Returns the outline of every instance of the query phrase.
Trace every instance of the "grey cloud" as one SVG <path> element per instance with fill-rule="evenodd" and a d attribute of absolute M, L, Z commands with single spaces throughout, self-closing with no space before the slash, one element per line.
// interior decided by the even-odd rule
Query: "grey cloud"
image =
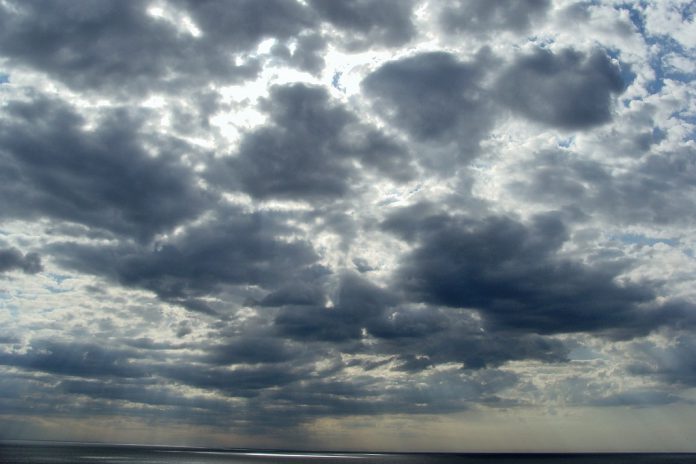
<path fill-rule="evenodd" d="M 503 30 L 508 30 L 520 33 L 528 30 L 533 22 L 544 17 L 550 5 L 550 0 L 509 0 L 499 1 L 477 0 L 459 0 L 452 2 L 447 2 L 440 14 L 439 19 L 440 24 L 447 33 L 467 33 L 479 35 L 488 35 Z"/>
<path fill-rule="evenodd" d="M 534 53 L 518 57 L 502 74 L 495 84 L 495 92 L 500 102 L 514 111 L 532 120 L 552 126 L 570 130 L 585 129 L 608 122 L 612 117 L 613 97 L 623 92 L 625 85 L 618 66 L 613 63 L 602 50 L 595 50 L 588 55 L 569 49 L 556 53 L 543 49 L 537 49 Z"/>
<path fill-rule="evenodd" d="M 261 306 L 274 307 L 297 305 L 303 305 L 307 306 L 316 305 L 322 305 L 327 301 L 323 289 L 313 285 L 309 285 L 305 282 L 291 282 L 281 287 L 265 296 L 258 304 Z"/>
<path fill-rule="evenodd" d="M 543 334 L 585 332 L 623 338 L 643 335 L 664 324 L 677 324 L 686 321 L 688 309 L 677 304 L 653 307 L 656 294 L 650 287 L 633 284 L 618 285 L 614 279 L 618 270 L 592 267 L 558 257 L 557 252 L 567 238 L 566 228 L 556 214 L 538 215 L 527 225 L 506 217 L 490 217 L 480 220 L 443 214 L 409 217 L 410 210 L 396 214 L 384 223 L 384 228 L 416 244 L 414 250 L 404 258 L 396 274 L 397 283 L 416 300 L 453 307 L 478 309 L 485 322 L 484 326 L 490 330 L 504 330 Z"/>
<path fill-rule="evenodd" d="M 159 375 L 183 384 L 200 388 L 217 390 L 229 396 L 247 398 L 257 396 L 265 389 L 284 386 L 299 380 L 309 374 L 306 369 L 295 369 L 287 365 L 264 364 L 259 367 L 243 367 L 232 370 L 210 367 L 206 368 L 197 366 L 184 365 L 180 366 L 162 366 L 156 371 Z"/>
<path fill-rule="evenodd" d="M 0 248 L 0 273 L 16 270 L 20 270 L 27 274 L 34 274 L 43 270 L 40 256 L 36 253 L 32 252 L 24 254 L 19 250 L 15 248 Z"/>
<path fill-rule="evenodd" d="M 0 53 L 16 64 L 30 66 L 61 80 L 71 87 L 82 91 L 86 89 L 109 90 L 125 95 L 150 91 L 171 90 L 211 81 L 233 82 L 255 76 L 259 69 L 258 62 L 249 58 L 244 64 L 235 65 L 235 58 L 252 51 L 259 42 L 266 38 L 289 39 L 313 24 L 309 10 L 295 1 L 237 1 L 234 5 L 221 1 L 174 1 L 165 5 L 176 17 L 189 16 L 203 34 L 199 38 L 179 31 L 172 25 L 147 13 L 150 3 L 143 1 L 77 1 L 46 2 L 36 1 L 6 2 L 0 10 Z"/>
<path fill-rule="evenodd" d="M 692 387 L 696 385 L 696 343 L 689 332 L 682 331 L 672 333 L 669 342 L 658 344 L 647 340 L 634 343 L 630 350 L 633 360 L 628 367 L 629 374 L 643 376 L 651 376 L 669 384 Z"/>
<path fill-rule="evenodd" d="M 456 151 L 461 159 L 468 160 L 478 153 L 479 144 L 491 126 L 493 110 L 482 88 L 482 81 L 487 69 L 487 52 L 483 51 L 474 62 L 462 62 L 450 54 L 442 52 L 429 52 L 386 63 L 364 79 L 361 86 L 373 100 L 374 107 L 390 121 L 417 141 L 457 143 Z"/>
<path fill-rule="evenodd" d="M 433 365 L 448 363 L 460 363 L 469 370 L 502 365 L 507 361 L 519 359 L 535 359 L 547 362 L 560 362 L 566 360 L 568 351 L 561 342 L 530 334 L 510 332 L 494 333 L 484 332 L 480 320 L 474 317 L 473 311 L 410 304 L 400 299 L 393 290 L 379 287 L 362 277 L 352 274 L 347 274 L 342 277 L 331 308 L 314 305 L 291 304 L 294 300 L 288 300 L 275 317 L 274 324 L 278 334 L 300 341 L 329 343 L 340 349 L 350 352 L 394 357 L 398 362 L 400 370 L 421 371 Z M 362 344 L 366 337 L 371 337 L 369 343 Z"/>
<path fill-rule="evenodd" d="M 266 0 L 262 2 L 251 0 L 237 0 L 233 6 L 223 0 L 175 0 L 173 4 L 185 6 L 184 11 L 190 14 L 195 23 L 202 32 L 204 37 L 209 36 L 210 40 L 219 41 L 225 46 L 244 50 L 256 45 L 262 39 L 270 37 L 281 39 L 286 39 L 297 35 L 307 27 L 313 25 L 310 12 L 295 0 Z"/>
<path fill-rule="evenodd" d="M 346 32 L 346 36 L 343 40 L 345 46 L 351 49 L 359 49 L 378 44 L 389 46 L 397 46 L 408 42 L 416 33 L 412 18 L 412 11 L 414 2 L 410 0 L 348 0 L 344 1 L 320 0 L 310 0 L 310 4 L 321 18 L 329 22 L 334 26 Z"/>
<path fill-rule="evenodd" d="M 325 63 L 322 55 L 327 46 L 327 41 L 320 34 L 307 34 L 299 37 L 293 51 L 286 45 L 279 43 L 275 44 L 271 50 L 271 54 L 275 57 L 300 69 L 315 74 L 319 73 L 323 68 Z"/>
<path fill-rule="evenodd" d="M 224 344 L 216 345 L 209 349 L 209 354 L 204 358 L 207 362 L 218 365 L 239 364 L 262 364 L 286 362 L 298 359 L 303 350 L 298 346 L 270 335 L 245 333 Z"/>
<path fill-rule="evenodd" d="M 211 413 L 215 411 L 227 411 L 231 409 L 228 403 L 221 400 L 202 397 L 188 397 L 173 391 L 165 389 L 160 385 L 144 385 L 140 383 L 129 383 L 93 380 L 63 380 L 55 387 L 60 391 L 70 395 L 82 395 L 97 399 L 103 399 L 113 401 L 123 400 L 132 403 L 159 406 L 173 406 L 179 408 L 188 408 L 203 409 Z"/>
<path fill-rule="evenodd" d="M 441 372 L 434 372 L 404 380 L 396 384 L 384 384 L 382 378 L 366 375 L 349 379 L 313 379 L 293 384 L 282 390 L 270 393 L 268 397 L 283 404 L 288 403 L 294 405 L 288 412 L 302 420 L 329 416 L 399 414 L 431 414 L 467 410 L 474 404 L 496 403 L 495 395 L 514 385 L 518 379 L 514 374 L 492 370 L 483 370 L 474 372 L 451 371 Z"/>
<path fill-rule="evenodd" d="M 194 186 L 193 175 L 179 162 L 179 157 L 190 148 L 181 142 L 164 137 L 149 137 L 141 131 L 139 116 L 124 110 L 104 111 L 96 128 L 87 130 L 82 127 L 86 122 L 74 109 L 60 101 L 36 95 L 32 101 L 10 101 L 4 108 L 3 124 L 0 128 L 0 194 L 4 207 L 1 214 L 5 217 L 32 219 L 50 217 L 141 239 L 146 239 L 198 214 L 208 196 Z M 144 145 L 151 142 L 158 143 L 158 156 L 151 156 Z"/>
<path fill-rule="evenodd" d="M 279 334 L 302 340 L 320 340 L 338 342 L 359 339 L 362 335 L 362 329 L 381 316 L 385 308 L 394 305 L 397 301 L 394 295 L 389 292 L 354 274 L 344 274 L 341 279 L 333 307 L 315 306 L 284 306 L 274 321 Z"/>
<path fill-rule="evenodd" d="M 475 310 L 445 307 L 418 305 L 401 303 L 384 309 L 379 317 L 375 317 L 364 324 L 369 334 L 373 337 L 365 348 L 365 352 L 391 357 L 396 363 L 395 370 L 415 372 L 446 363 L 458 363 L 465 369 L 480 369 L 500 366 L 512 360 L 538 360 L 544 362 L 565 362 L 569 351 L 563 342 L 543 336 L 517 331 L 485 331 L 486 323 L 480 319 Z"/>
<path fill-rule="evenodd" d="M 599 162 L 584 158 L 580 154 L 570 151 L 549 151 L 538 153 L 533 160 L 519 165 L 527 175 L 523 178 L 509 181 L 507 185 L 508 190 L 522 198 L 561 208 L 572 206 L 592 215 L 602 217 L 621 224 L 690 224 L 693 220 L 692 212 L 696 206 L 694 200 L 696 180 L 692 149 L 684 148 L 665 153 L 647 155 L 628 170 L 615 173 Z M 618 151 L 617 156 L 627 155 Z"/>
<path fill-rule="evenodd" d="M 279 218 L 260 213 L 245 213 L 241 210 L 220 208 L 212 221 L 192 227 L 175 239 L 148 247 L 126 244 L 99 247 L 66 243 L 54 244 L 49 247 L 59 264 L 79 271 L 102 276 L 126 286 L 151 290 L 164 301 L 182 305 L 190 310 L 205 313 L 217 312 L 202 297 L 216 295 L 228 286 L 252 284 L 276 289 L 292 276 L 311 282 L 327 273 L 326 269 L 316 264 L 318 256 L 309 244 L 300 240 L 281 240 L 282 235 L 291 231 Z"/>
<path fill-rule="evenodd" d="M 134 378 L 148 376 L 147 370 L 132 361 L 136 354 L 125 350 L 105 348 L 96 344 L 88 343 L 76 343 L 42 340 L 32 341 L 27 353 L 0 352 L 0 364 L 61 375 L 83 377 L 119 377 Z"/>
<path fill-rule="evenodd" d="M 175 344 L 164 342 L 157 342 L 147 337 L 140 337 L 142 338 L 124 340 L 124 344 L 128 346 L 136 349 L 145 350 L 180 350 L 189 347 L 189 346 L 182 344 Z"/>
<path fill-rule="evenodd" d="M 213 181 L 235 188 L 231 179 L 236 179 L 244 191 L 257 198 L 279 197 L 284 198 L 320 200 L 324 198 L 336 198 L 347 193 L 358 174 L 353 164 L 358 161 L 396 180 L 403 180 L 412 176 L 405 148 L 376 129 L 361 123 L 353 114 L 330 100 L 326 89 L 298 84 L 273 88 L 270 96 L 261 106 L 269 113 L 271 123 L 246 135 L 242 141 L 238 155 L 223 161 L 225 165 L 211 174 Z"/>
<path fill-rule="evenodd" d="M 569 351 L 562 341 L 533 334 L 500 331 L 492 332 L 483 331 L 479 325 L 472 327 L 454 318 L 443 318 L 440 324 L 451 323 L 446 330 L 442 330 L 410 340 L 391 339 L 381 342 L 378 348 L 386 354 L 394 354 L 399 362 L 398 370 L 413 372 L 448 363 L 459 363 L 464 369 L 475 370 L 501 366 L 510 361 L 535 360 L 547 363 L 567 363 Z"/>
<path fill-rule="evenodd" d="M 622 392 L 610 394 L 601 398 L 596 398 L 586 403 L 594 406 L 607 407 L 622 407 L 626 406 L 639 407 L 653 407 L 657 405 L 665 405 L 679 403 L 689 402 L 684 398 L 668 392 L 644 389 L 642 390 L 630 390 Z"/>

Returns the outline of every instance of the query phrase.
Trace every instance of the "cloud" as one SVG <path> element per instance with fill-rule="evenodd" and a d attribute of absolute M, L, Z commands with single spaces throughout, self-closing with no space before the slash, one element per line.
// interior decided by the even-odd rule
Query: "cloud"
<path fill-rule="evenodd" d="M 9 366 L 61 375 L 80 377 L 115 377 L 136 378 L 148 375 L 146 370 L 131 361 L 136 357 L 134 352 L 103 347 L 96 344 L 89 343 L 41 340 L 32 341 L 30 348 L 24 353 L 0 352 L 0 364 Z"/>
<path fill-rule="evenodd" d="M 368 326 L 381 316 L 385 308 L 396 303 L 395 297 L 386 290 L 380 288 L 368 281 L 353 274 L 345 274 L 341 279 L 333 307 L 329 307 L 314 305 L 287 305 L 288 301 L 275 320 L 275 324 L 280 334 L 302 340 L 322 340 L 336 342 L 353 339 L 360 339 L 362 335 L 362 328 Z"/>
<path fill-rule="evenodd" d="M 588 54 L 569 49 L 562 50 L 557 53 L 543 49 L 538 49 L 531 54 L 518 57 L 502 74 L 497 80 L 494 90 L 500 102 L 515 112 L 533 121 L 564 129 L 585 129 L 611 121 L 613 102 L 612 97 L 623 92 L 625 85 L 618 66 L 609 59 L 603 51 L 597 49 Z"/>
<path fill-rule="evenodd" d="M 378 44 L 388 46 L 396 46 L 405 44 L 413 38 L 416 32 L 411 16 L 414 2 L 410 0 L 351 0 L 340 2 L 328 0 L 310 0 L 310 4 L 319 15 L 323 19 L 344 32 L 341 42 L 345 46 L 351 49 L 363 49 Z"/>
<path fill-rule="evenodd" d="M 631 348 L 633 362 L 629 363 L 627 371 L 631 374 L 641 376 L 649 376 L 673 385 L 692 387 L 696 385 L 696 344 L 688 331 L 675 331 L 668 340 L 662 340 L 658 342 L 650 340 L 636 342 Z"/>
<path fill-rule="evenodd" d="M 309 282 L 324 275 L 327 271 L 317 263 L 318 256 L 309 244 L 301 240 L 282 240 L 280 236 L 291 231 L 273 216 L 258 213 L 250 214 L 235 208 L 219 210 L 217 217 L 208 222 L 193 226 L 171 241 L 158 243 L 153 247 L 124 243 L 112 246 L 97 246 L 62 243 L 52 245 L 49 249 L 62 266 L 103 277 L 126 286 L 150 290 L 164 301 L 182 305 L 190 310 L 213 314 L 215 310 L 201 298 L 214 297 L 230 286 L 256 285 L 273 289 L 284 283 L 291 275 Z"/>
<path fill-rule="evenodd" d="M 560 207 L 577 207 L 586 214 L 591 213 L 621 224 L 654 224 L 659 225 L 687 223 L 692 219 L 683 213 L 694 207 L 694 180 L 693 151 L 687 146 L 660 153 L 649 153 L 629 168 L 618 171 L 608 168 L 605 164 L 573 151 L 546 151 L 538 153 L 533 160 L 519 163 L 525 174 L 523 178 L 511 179 L 506 184 L 510 192 L 526 199 Z M 625 153 L 616 152 L 617 158 Z"/>
<path fill-rule="evenodd" d="M 383 134 L 375 128 L 360 122 L 357 117 L 338 104 L 331 101 L 325 89 L 302 84 L 274 87 L 269 98 L 261 106 L 270 115 L 270 123 L 244 136 L 237 156 L 222 160 L 223 166 L 211 174 L 214 181 L 229 185 L 231 180 L 236 179 L 241 189 L 256 198 L 274 198 L 301 199 L 319 201 L 323 198 L 332 199 L 345 195 L 361 173 L 355 169 L 355 162 L 361 162 L 365 168 L 374 169 L 380 173 L 397 181 L 408 179 L 412 174 L 406 149 L 398 142 Z M 233 183 L 229 186 L 234 189 L 237 185 Z"/>
<path fill-rule="evenodd" d="M 36 252 L 31 252 L 24 254 L 19 250 L 15 248 L 0 248 L 0 273 L 16 270 L 20 270 L 26 274 L 34 274 L 43 270 L 40 256 Z"/>
<path fill-rule="evenodd" d="M 271 54 L 275 57 L 291 65 L 314 74 L 320 73 L 324 67 L 325 63 L 323 56 L 326 50 L 327 42 L 320 34 L 307 34 L 299 36 L 293 50 L 284 44 L 280 43 L 276 43 L 271 49 Z"/>
<path fill-rule="evenodd" d="M 673 427 L 689 430 L 690 387 L 696 386 L 692 337 L 696 321 L 693 248 L 694 174 L 694 94 L 688 75 L 689 11 L 683 7 L 554 1 L 249 0 L 5 1 L 0 2 L 0 277 L 13 284 L 0 294 L 0 426 L 3 437 L 24 423 L 41 438 L 94 439 L 134 439 L 244 446 L 328 448 L 451 446 L 453 434 L 471 437 L 473 447 L 499 419 L 511 436 L 534 437 L 541 429 L 535 414 L 556 411 L 552 421 L 568 424 L 567 417 L 606 420 L 608 414 L 634 438 L 636 422 L 621 422 L 641 405 Z M 596 442 L 568 433 L 568 446 L 578 449 Z"/>
<path fill-rule="evenodd" d="M 607 268 L 597 268 L 562 258 L 558 252 L 568 237 L 566 228 L 558 214 L 550 213 L 534 217 L 527 225 L 507 217 L 491 216 L 480 220 L 445 213 L 414 216 L 416 209 L 411 208 L 393 214 L 382 227 L 417 246 L 404 257 L 396 274 L 397 284 L 418 301 L 460 308 L 478 309 L 488 330 L 518 331 L 545 334 L 585 332 L 620 337 L 642 336 L 663 324 L 675 324 L 684 319 L 688 310 L 666 306 L 649 309 L 658 295 L 647 286 L 630 283 L 618 284 L 615 279 L 617 271 Z"/>
<path fill-rule="evenodd" d="M 209 81 L 235 82 L 254 77 L 261 68 L 253 57 L 244 56 L 254 51 L 258 43 L 267 38 L 290 39 L 312 24 L 310 12 L 295 1 L 238 2 L 233 9 L 225 2 L 214 1 L 198 2 L 178 1 L 164 4 L 164 17 L 147 12 L 151 5 L 144 1 L 127 2 L 107 1 L 98 3 L 65 1 L 45 2 L 6 2 L 0 11 L 0 53 L 9 58 L 13 64 L 31 67 L 59 79 L 75 90 L 103 90 L 128 95 L 179 89 L 203 84 Z M 187 17 L 199 31 L 199 37 L 181 29 Z M 236 58 L 244 59 L 237 65 Z"/>
<path fill-rule="evenodd" d="M 486 52 L 480 52 L 475 61 L 464 63 L 451 54 L 443 52 L 429 52 L 387 62 L 363 80 L 362 87 L 367 95 L 372 99 L 374 107 L 385 119 L 404 131 L 409 137 L 419 142 L 456 143 L 458 147 L 458 157 L 465 162 L 478 154 L 480 141 L 485 137 L 492 124 L 493 109 L 490 104 L 490 100 L 482 89 L 482 80 L 486 73 L 488 56 Z"/>
<path fill-rule="evenodd" d="M 509 30 L 518 33 L 527 31 L 535 20 L 543 18 L 551 5 L 549 0 L 530 0 L 499 2 L 492 2 L 484 0 L 458 0 L 454 2 L 448 2 L 439 14 L 439 22 L 444 31 L 451 34 L 458 33 L 465 33 L 479 35 L 489 35 L 496 32 Z"/>
<path fill-rule="evenodd" d="M 207 195 L 195 187 L 192 175 L 180 161 L 180 157 L 191 148 L 178 140 L 142 133 L 139 115 L 124 109 L 104 110 L 94 129 L 85 129 L 87 121 L 71 106 L 59 100 L 36 95 L 28 101 L 14 100 L 5 104 L 3 122 L 0 132 L 0 163 L 2 167 L 0 197 L 6 206 L 1 213 L 4 217 L 33 219 L 41 217 L 49 217 L 140 239 L 146 239 L 200 213 Z M 145 148 L 157 143 L 154 156 Z"/>
<path fill-rule="evenodd" d="M 403 299 L 392 289 L 380 287 L 360 276 L 346 273 L 341 279 L 336 294 L 332 296 L 333 306 L 312 305 L 292 299 L 286 300 L 274 320 L 277 334 L 305 343 L 316 342 L 332 345 L 347 352 L 382 356 L 394 363 L 396 370 L 416 372 L 441 364 L 458 363 L 469 370 L 498 366 L 513 359 L 534 359 L 550 362 L 564 362 L 568 351 L 561 342 L 527 334 L 516 334 L 511 331 L 499 334 L 484 332 L 480 320 L 473 311 L 417 305 Z"/>

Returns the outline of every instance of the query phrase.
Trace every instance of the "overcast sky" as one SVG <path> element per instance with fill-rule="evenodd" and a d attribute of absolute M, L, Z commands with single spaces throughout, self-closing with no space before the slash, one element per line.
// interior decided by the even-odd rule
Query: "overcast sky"
<path fill-rule="evenodd" d="M 446 2 L 417 0 L 53 1 L 0 1 L 0 437 L 153 443 L 339 449 L 444 450 L 695 450 L 696 384 L 696 174 L 695 3 L 680 0 L 642 1 L 463 0 Z"/>

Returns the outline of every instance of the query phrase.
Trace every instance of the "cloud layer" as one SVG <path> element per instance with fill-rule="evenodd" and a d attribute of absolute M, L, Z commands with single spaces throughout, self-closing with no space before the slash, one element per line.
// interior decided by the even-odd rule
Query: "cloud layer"
<path fill-rule="evenodd" d="M 485 429 L 485 418 L 507 413 L 522 422 L 540 411 L 568 414 L 580 410 L 601 417 L 604 411 L 693 406 L 694 355 L 694 176 L 693 5 L 682 2 L 626 4 L 532 0 L 516 2 L 332 1 L 142 1 L 0 2 L 0 281 L 5 289 L 0 295 L 0 422 L 1 438 L 112 439 L 104 429 L 84 426 L 70 436 L 65 425 L 117 420 L 153 427 L 167 441 L 177 441 L 270 446 L 375 447 L 361 430 L 413 449 L 404 430 L 418 424 L 434 435 L 439 420 Z M 400 421 L 393 431 L 378 425 Z M 444 434 L 434 446 L 448 448 Z"/>

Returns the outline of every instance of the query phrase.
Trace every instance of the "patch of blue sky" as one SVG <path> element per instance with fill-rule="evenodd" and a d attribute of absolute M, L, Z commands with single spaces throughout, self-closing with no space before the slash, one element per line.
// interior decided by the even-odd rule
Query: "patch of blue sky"
<path fill-rule="evenodd" d="M 344 93 L 346 92 L 345 86 L 341 84 L 341 78 L 343 74 L 342 72 L 335 72 L 332 78 L 332 82 L 331 85 L 338 90 Z"/>
<path fill-rule="evenodd" d="M 681 6 L 682 7 L 676 6 L 676 7 L 680 13 L 683 21 L 689 22 L 693 22 L 696 11 L 696 1 L 692 1 Z"/>
<path fill-rule="evenodd" d="M 568 354 L 568 359 L 576 361 L 585 361 L 597 359 L 603 357 L 602 354 L 588 347 L 583 346 L 579 346 L 573 348 Z"/>
<path fill-rule="evenodd" d="M 689 82 L 693 80 L 695 76 L 691 73 L 685 73 L 665 64 L 665 57 L 671 54 L 676 54 L 689 58 L 693 55 L 673 38 L 662 35 L 656 36 L 647 33 L 644 18 L 640 8 L 645 2 L 634 3 L 626 2 L 617 7 L 628 11 L 630 19 L 638 31 L 643 37 L 647 45 L 657 50 L 656 55 L 652 56 L 649 63 L 655 74 L 655 79 L 648 83 L 646 89 L 652 94 L 660 92 L 664 85 L 664 79 L 666 78 L 683 82 Z M 680 13 L 684 21 L 692 21 L 696 7 L 693 2 L 681 9 Z"/>
<path fill-rule="evenodd" d="M 669 238 L 663 238 L 651 237 L 640 234 L 630 234 L 623 234 L 613 235 L 611 238 L 619 241 L 623 243 L 628 244 L 643 245 L 652 246 L 658 243 L 663 243 L 673 247 L 679 243 L 679 239 Z"/>
<path fill-rule="evenodd" d="M 48 276 L 55 282 L 59 285 L 63 283 L 66 280 L 70 279 L 70 276 L 65 274 L 49 273 L 48 272 Z"/>
<path fill-rule="evenodd" d="M 4 73 L 0 72 L 0 84 L 7 84 L 10 82 L 10 78 L 9 74 Z"/>
<path fill-rule="evenodd" d="M 19 309 L 13 301 L 12 296 L 7 292 L 0 292 L 0 311 L 7 311 L 14 318 L 18 317 L 19 313 Z"/>
<path fill-rule="evenodd" d="M 72 291 L 72 289 L 68 288 L 63 288 L 56 286 L 46 286 L 45 288 L 52 294 L 60 294 Z"/>
<path fill-rule="evenodd" d="M 558 139 L 557 143 L 558 147 L 564 148 L 568 148 L 573 145 L 573 144 L 575 140 L 575 136 L 570 136 L 570 137 Z"/>

